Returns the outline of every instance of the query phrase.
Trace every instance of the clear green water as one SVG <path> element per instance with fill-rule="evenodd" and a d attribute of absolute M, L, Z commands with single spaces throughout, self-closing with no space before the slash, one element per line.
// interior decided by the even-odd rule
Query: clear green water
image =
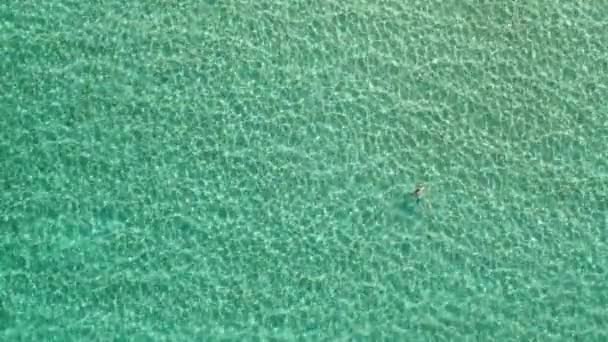
<path fill-rule="evenodd" d="M 599 2 L 547 1 L 268 1 L 10 1 L 0 4 L 0 341 L 130 340 L 332 340 L 607 341 L 608 120 L 608 6 Z M 407 195 L 419 181 L 430 189 L 423 203 L 416 206 Z"/>

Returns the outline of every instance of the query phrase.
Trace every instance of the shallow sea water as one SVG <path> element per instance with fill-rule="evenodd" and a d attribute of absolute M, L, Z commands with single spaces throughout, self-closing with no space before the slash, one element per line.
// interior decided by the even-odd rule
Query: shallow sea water
<path fill-rule="evenodd" d="M 502 2 L 480 1 L 165 1 L 41 2 L 26 0 L 0 4 L 0 187 L 0 340 L 17 340 L 314 340 L 607 341 L 608 179 L 607 145 L 608 5 L 562 1 Z M 408 195 L 419 182 L 429 189 L 419 205 Z"/>

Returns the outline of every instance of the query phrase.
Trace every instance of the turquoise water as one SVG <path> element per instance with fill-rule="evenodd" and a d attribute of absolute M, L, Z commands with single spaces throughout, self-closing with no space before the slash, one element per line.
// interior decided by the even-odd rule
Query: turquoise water
<path fill-rule="evenodd" d="M 49 3 L 11 0 L 0 6 L 0 187 L 0 340 L 396 340 L 605 341 L 608 337 L 607 237 L 608 181 L 607 143 L 608 5 L 542 0 L 528 2 L 442 1 L 145 1 L 134 3 L 112 0 L 91 3 L 62 0 Z M 427 185 L 427 194 L 418 206 L 408 194 L 418 182 Z"/>

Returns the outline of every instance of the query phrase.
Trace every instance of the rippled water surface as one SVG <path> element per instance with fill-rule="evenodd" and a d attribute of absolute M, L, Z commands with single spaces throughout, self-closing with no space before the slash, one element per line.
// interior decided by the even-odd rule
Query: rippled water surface
<path fill-rule="evenodd" d="M 608 123 L 608 6 L 596 2 L 548 1 L 355 1 L 50 1 L 9 1 L 0 6 L 0 283 L 0 339 L 7 340 L 354 340 L 607 341 Z M 409 194 L 419 182 L 428 189 L 419 204 Z"/>

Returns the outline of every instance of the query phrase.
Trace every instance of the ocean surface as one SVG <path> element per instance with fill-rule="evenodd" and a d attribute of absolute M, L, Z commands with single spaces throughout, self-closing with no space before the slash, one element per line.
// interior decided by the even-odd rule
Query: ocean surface
<path fill-rule="evenodd" d="M 6 0 L 0 6 L 0 341 L 608 341 L 608 3 L 597 1 L 368 0 L 88 1 Z M 419 183 L 428 189 L 418 204 L 410 194 Z"/>

